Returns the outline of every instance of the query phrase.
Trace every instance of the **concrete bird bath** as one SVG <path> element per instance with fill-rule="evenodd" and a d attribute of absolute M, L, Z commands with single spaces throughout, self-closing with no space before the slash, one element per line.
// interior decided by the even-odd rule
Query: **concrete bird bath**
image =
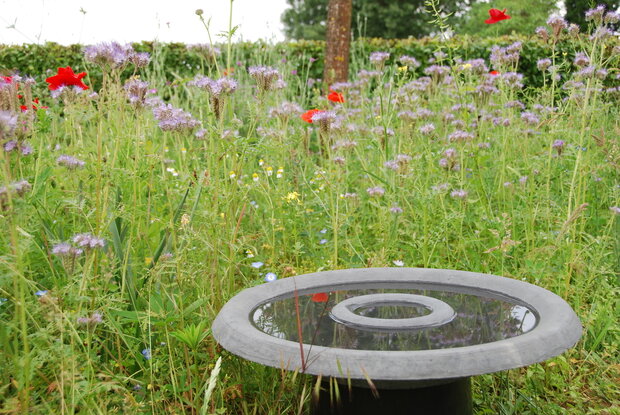
<path fill-rule="evenodd" d="M 229 301 L 222 309 L 213 323 L 212 334 L 224 348 L 243 358 L 269 366 L 323 377 L 323 387 L 313 406 L 313 414 L 363 414 L 470 415 L 472 411 L 470 377 L 521 367 L 540 362 L 560 354 L 575 344 L 581 336 L 581 324 L 570 306 L 558 296 L 542 288 L 520 281 L 492 275 L 452 270 L 404 268 L 370 268 L 329 271 L 292 277 L 244 290 Z M 338 400 L 334 399 L 336 382 L 329 382 L 330 377 L 338 382 Z M 369 378 L 375 387 L 369 387 Z"/>

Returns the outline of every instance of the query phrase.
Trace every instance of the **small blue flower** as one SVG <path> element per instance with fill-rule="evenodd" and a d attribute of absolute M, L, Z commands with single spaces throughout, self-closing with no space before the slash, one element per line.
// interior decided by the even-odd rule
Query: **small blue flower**
<path fill-rule="evenodd" d="M 325 229 L 323 229 L 319 231 L 321 234 L 325 234 L 327 231 L 327 229 L 323 228 Z"/>
<path fill-rule="evenodd" d="M 151 358 L 151 350 L 150 348 L 146 348 L 142 350 L 142 354 L 146 360 L 150 360 Z"/>
<path fill-rule="evenodd" d="M 9 300 L 6 298 L 0 298 L 0 305 L 1 305 Z"/>
<path fill-rule="evenodd" d="M 142 389 L 141 385 L 137 384 L 133 387 L 134 392 L 135 391 L 140 391 Z"/>
<path fill-rule="evenodd" d="M 277 280 L 277 276 L 275 273 L 271 272 L 270 272 L 265 275 L 264 280 L 267 282 L 272 282 L 276 280 Z"/>
<path fill-rule="evenodd" d="M 263 262 L 258 261 L 256 262 L 252 262 L 251 265 L 253 268 L 258 269 L 262 267 L 264 265 Z"/>
<path fill-rule="evenodd" d="M 40 297 L 45 296 L 48 292 L 48 290 L 40 290 L 36 292 L 35 291 L 35 295 L 39 296 Z"/>
<path fill-rule="evenodd" d="M 318 243 L 322 245 L 327 243 L 329 241 L 326 239 L 322 239 L 319 241 L 320 242 Z"/>

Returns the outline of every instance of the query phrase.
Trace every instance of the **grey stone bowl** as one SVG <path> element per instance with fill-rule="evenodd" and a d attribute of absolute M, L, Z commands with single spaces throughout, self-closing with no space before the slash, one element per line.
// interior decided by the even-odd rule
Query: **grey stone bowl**
<path fill-rule="evenodd" d="M 581 338 L 582 329 L 579 319 L 568 304 L 558 296 L 542 288 L 517 280 L 481 273 L 439 269 L 399 268 L 366 268 L 329 271 L 291 277 L 243 290 L 224 306 L 213 323 L 212 333 L 221 346 L 240 357 L 272 367 L 303 371 L 308 374 L 356 380 L 372 379 L 386 384 L 455 379 L 521 367 L 546 360 L 563 352 L 574 345 Z M 257 329 L 252 321 L 252 313 L 260 305 L 292 296 L 296 291 L 298 295 L 327 291 L 366 289 L 372 288 L 433 290 L 476 295 L 523 305 L 532 311 L 537 318 L 536 326 L 529 331 L 512 338 L 470 346 L 430 350 L 401 351 L 365 350 L 346 349 L 303 344 L 304 354 L 311 352 L 304 371 L 302 367 L 300 343 L 274 337 Z"/>

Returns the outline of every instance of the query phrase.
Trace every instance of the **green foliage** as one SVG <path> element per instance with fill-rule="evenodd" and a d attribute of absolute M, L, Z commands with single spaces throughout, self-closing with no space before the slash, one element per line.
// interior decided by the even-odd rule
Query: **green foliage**
<path fill-rule="evenodd" d="M 363 37 L 393 39 L 401 39 L 411 37 L 421 37 L 429 35 L 435 31 L 434 26 L 429 24 L 431 17 L 425 12 L 425 0 L 353 0 L 352 21 L 352 32 L 355 37 Z M 325 34 L 328 0 L 287 0 L 288 7 L 281 16 L 287 38 L 292 39 L 321 40 L 325 38 Z M 453 12 L 466 9 L 472 0 L 446 0 L 441 2 L 441 8 L 446 12 Z"/>
<path fill-rule="evenodd" d="M 180 330 L 175 331 L 170 333 L 170 335 L 183 343 L 187 346 L 193 351 L 197 350 L 201 342 L 206 338 L 209 333 L 206 329 L 207 327 L 207 323 L 203 321 L 197 324 L 192 324 Z"/>
<path fill-rule="evenodd" d="M 207 330 L 223 305 L 243 288 L 264 283 L 264 273 L 273 272 L 280 278 L 328 269 L 395 266 L 449 268 L 497 274 L 534 283 L 565 297 L 578 314 L 584 327 L 582 340 L 570 351 L 543 364 L 475 378 L 473 391 L 476 414 L 573 415 L 614 413 L 616 406 L 620 333 L 618 329 L 620 201 L 618 184 L 620 118 L 617 93 L 619 60 L 616 39 L 597 40 L 566 35 L 558 44 L 525 37 L 480 38 L 463 35 L 447 41 L 366 39 L 353 43 L 353 71 L 373 69 L 367 56 L 378 49 L 392 53 L 384 68 L 373 79 L 350 86 L 341 105 L 328 102 L 321 91 L 305 82 L 321 73 L 322 42 L 294 42 L 276 45 L 241 43 L 219 61 L 243 62 L 233 71 L 239 86 L 225 104 L 221 119 L 214 116 L 208 94 L 187 83 L 197 72 L 216 77 L 215 64 L 187 51 L 184 45 L 136 44 L 136 49 L 153 53 L 152 63 L 139 76 L 157 88 L 157 95 L 201 121 L 206 133 L 202 140 L 187 131 L 162 131 L 149 108 L 131 105 L 121 86 L 132 72 L 113 77 L 83 62 L 79 47 L 49 45 L 0 48 L 2 71 L 34 75 L 40 93 L 45 92 L 46 69 L 69 65 L 88 72 L 96 99 L 83 94 L 55 100 L 40 94 L 49 109 L 19 114 L 34 152 L 28 155 L 0 150 L 0 188 L 24 178 L 32 187 L 6 201 L 0 210 L 0 402 L 0 413 L 139 413 L 276 414 L 305 413 L 312 381 L 299 374 L 247 362 L 221 349 Z M 505 63 L 504 70 L 525 72 L 524 89 L 513 89 L 503 78 L 476 71 L 456 59 L 487 58 L 492 46 L 518 40 L 524 45 L 517 68 Z M 332 108 L 343 120 L 322 137 L 295 112 L 274 118 L 270 110 L 286 101 L 312 108 Z M 255 84 L 243 66 L 263 63 L 277 68 L 289 86 L 257 96 Z M 105 239 L 105 246 L 70 257 L 53 254 L 53 247 L 85 231 Z M 608 77 L 574 78 L 572 59 L 576 51 L 584 51 L 596 65 L 608 69 Z M 451 78 L 419 80 L 434 51 L 446 51 Z M 563 75 L 556 83 L 536 69 L 536 59 L 552 56 Z M 57 163 L 60 153 L 80 158 L 86 165 L 71 170 Z M 404 68 L 397 58 L 404 53 L 422 61 L 422 68 Z M 319 153 L 321 137 L 337 145 Z M 372 198 L 367 189 L 379 186 L 386 191 Z M 450 195 L 459 188 L 468 192 L 463 199 Z M 488 92 L 478 88 L 491 83 L 498 88 Z M 453 157 L 447 169 L 444 157 Z"/>
<path fill-rule="evenodd" d="M 457 33 L 467 34 L 486 37 L 487 36 L 509 35 L 514 33 L 529 34 L 533 33 L 538 26 L 544 26 L 550 15 L 558 10 L 557 1 L 553 0 L 500 0 L 490 3 L 475 2 L 463 17 L 455 22 L 455 29 Z M 487 24 L 483 22 L 490 17 L 488 11 L 491 7 L 502 10 L 506 8 L 506 14 L 510 15 L 511 19 L 501 21 L 494 24 Z"/>
<path fill-rule="evenodd" d="M 523 51 L 518 70 L 524 74 L 528 85 L 539 86 L 543 83 L 542 73 L 536 68 L 536 60 L 548 57 L 548 51 L 545 44 L 536 38 L 523 36 L 503 36 L 496 38 L 464 35 L 454 37 L 446 41 L 428 38 L 418 39 L 361 39 L 353 42 L 351 72 L 366 64 L 369 54 L 375 51 L 390 51 L 391 57 L 390 62 L 395 62 L 400 55 L 410 55 L 419 60 L 423 68 L 428 65 L 428 61 L 438 49 L 452 49 L 455 55 L 463 59 L 488 58 L 493 45 L 505 46 L 516 41 L 523 42 Z M 34 76 L 40 81 L 49 75 L 55 68 L 70 65 L 77 71 L 87 70 L 88 74 L 88 83 L 96 90 L 101 85 L 102 75 L 99 68 L 84 63 L 79 45 L 64 46 L 53 43 L 42 45 L 0 46 L 0 67 L 3 73 L 9 74 L 15 71 L 22 74 Z M 233 62 L 239 61 L 243 66 L 264 64 L 269 57 L 274 60 L 287 59 L 288 68 L 311 78 L 322 78 L 323 69 L 324 41 L 300 41 L 274 44 L 243 42 L 234 44 L 232 50 Z M 150 52 L 154 57 L 155 62 L 149 69 L 143 71 L 143 76 L 155 76 L 169 82 L 176 82 L 210 70 L 210 63 L 205 61 L 196 53 L 188 50 L 184 44 L 177 43 L 163 44 L 147 42 L 132 45 L 136 50 Z M 562 41 L 559 46 L 570 53 L 557 58 L 567 62 L 567 68 L 573 56 L 569 41 Z M 132 73 L 128 71 L 121 76 L 129 77 Z M 318 59 L 312 64 L 308 63 L 310 58 Z"/>

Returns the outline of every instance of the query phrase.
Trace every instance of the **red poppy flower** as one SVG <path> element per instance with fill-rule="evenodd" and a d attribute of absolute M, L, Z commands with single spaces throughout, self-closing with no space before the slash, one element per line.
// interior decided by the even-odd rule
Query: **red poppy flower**
<path fill-rule="evenodd" d="M 76 86 L 84 90 L 89 89 L 89 87 L 83 83 L 82 79 L 86 76 L 86 72 L 82 72 L 76 75 L 73 71 L 71 67 L 67 66 L 66 68 L 58 68 L 58 74 L 54 76 L 46 78 L 46 82 L 49 83 L 49 90 L 56 90 L 63 86 Z"/>
<path fill-rule="evenodd" d="M 311 300 L 314 302 L 319 303 L 323 303 L 328 301 L 329 295 L 326 293 L 316 293 L 312 295 Z"/>
<path fill-rule="evenodd" d="M 0 76 L 0 78 L 4 80 L 5 83 L 12 83 L 12 77 L 10 76 Z"/>
<path fill-rule="evenodd" d="M 499 71 L 495 70 L 493 70 L 489 72 L 490 75 L 495 76 L 499 75 L 500 74 Z"/>
<path fill-rule="evenodd" d="M 313 115 L 317 113 L 324 111 L 322 110 L 316 109 L 312 109 L 308 111 L 301 115 L 301 118 L 305 121 L 309 123 L 310 123 L 314 122 L 312 120 Z"/>
<path fill-rule="evenodd" d="M 40 98 L 34 98 L 33 101 L 32 109 L 35 110 L 42 109 L 46 109 L 49 107 L 45 106 L 36 106 L 40 104 L 39 99 Z M 28 110 L 27 106 L 25 105 L 20 105 L 20 108 L 22 112 L 24 112 Z M 20 97 L 21 99 L 21 96 L 17 96 Z"/>
<path fill-rule="evenodd" d="M 493 24 L 503 20 L 506 20 L 511 18 L 510 16 L 505 14 L 506 10 L 501 11 L 497 9 L 491 9 L 489 11 L 490 18 L 484 21 L 488 24 Z"/>
<path fill-rule="evenodd" d="M 231 68 L 224 69 L 223 71 L 223 75 L 226 76 L 232 75 L 233 71 L 234 73 L 234 68 L 231 67 Z"/>
<path fill-rule="evenodd" d="M 331 91 L 328 95 L 327 97 L 329 101 L 330 101 L 338 103 L 343 103 L 345 102 L 344 98 L 342 94 L 334 91 Z"/>

